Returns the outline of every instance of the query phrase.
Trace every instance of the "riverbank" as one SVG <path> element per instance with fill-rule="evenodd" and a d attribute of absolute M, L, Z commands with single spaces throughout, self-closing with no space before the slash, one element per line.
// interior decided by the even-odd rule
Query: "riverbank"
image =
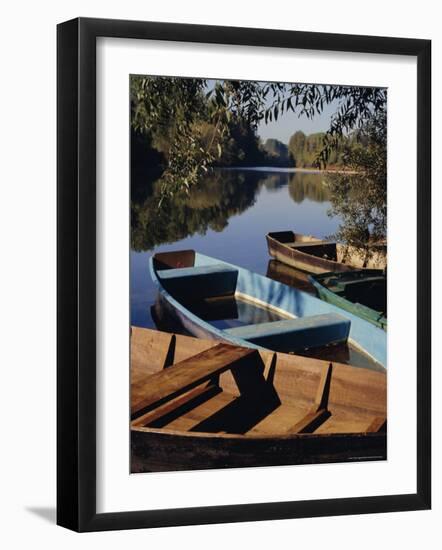
<path fill-rule="evenodd" d="M 359 172 L 352 170 L 348 170 L 337 168 L 318 169 L 314 168 L 279 167 L 273 166 L 251 166 L 247 167 L 216 167 L 219 169 L 230 171 L 260 171 L 265 172 L 288 173 L 302 173 L 325 174 L 340 174 L 355 175 L 359 173 Z"/>

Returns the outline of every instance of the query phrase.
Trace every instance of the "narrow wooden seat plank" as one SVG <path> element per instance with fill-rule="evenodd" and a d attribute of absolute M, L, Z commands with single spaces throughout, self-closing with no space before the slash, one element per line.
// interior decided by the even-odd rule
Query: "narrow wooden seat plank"
<path fill-rule="evenodd" d="M 163 404 L 148 412 L 143 414 L 132 421 L 131 426 L 133 427 L 148 426 L 152 423 L 178 412 L 181 411 L 188 406 L 198 402 L 199 400 L 208 399 L 222 390 L 218 387 L 213 385 L 205 386 L 205 387 L 201 385 Z"/>
<path fill-rule="evenodd" d="M 201 403 L 184 414 L 179 416 L 167 424 L 165 428 L 169 430 L 175 430 L 192 431 L 205 421 L 210 417 L 218 413 L 235 401 L 238 398 L 225 392 L 220 392 L 212 397 L 212 398 Z"/>
<path fill-rule="evenodd" d="M 283 434 L 292 428 L 295 420 L 304 418 L 308 411 L 303 407 L 298 407 L 290 405 L 281 404 L 281 405 L 253 426 L 247 433 L 247 435 L 261 434 Z"/>
<path fill-rule="evenodd" d="M 136 393 L 143 396 L 141 400 L 132 405 L 132 415 L 147 411 L 185 392 L 190 390 L 224 371 L 242 366 L 255 364 L 251 360 L 255 357 L 259 358 L 258 352 L 252 349 L 235 347 L 229 344 L 221 343 L 216 346 L 170 367 L 147 378 L 136 387 Z"/>
<path fill-rule="evenodd" d="M 336 242 L 326 241 L 314 241 L 302 242 L 296 241 L 292 243 L 285 243 L 283 244 L 288 244 L 288 246 L 295 248 L 301 248 L 299 249 L 305 248 L 307 249 L 311 247 L 324 247 L 328 246 L 332 247 L 336 247 Z"/>
<path fill-rule="evenodd" d="M 303 418 L 288 430 L 290 434 L 291 433 L 312 433 L 323 423 L 331 416 L 331 412 L 326 409 L 321 409 L 317 411 L 312 411 L 306 414 L 304 418 Z"/>

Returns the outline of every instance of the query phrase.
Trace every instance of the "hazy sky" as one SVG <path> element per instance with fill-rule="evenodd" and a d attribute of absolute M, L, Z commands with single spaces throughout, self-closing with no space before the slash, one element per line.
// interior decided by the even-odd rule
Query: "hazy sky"
<path fill-rule="evenodd" d="M 275 138 L 287 144 L 292 134 L 299 130 L 307 134 L 323 131 L 326 131 L 329 127 L 331 117 L 336 110 L 337 106 L 337 101 L 332 104 L 325 105 L 323 111 L 320 115 L 315 115 L 313 119 L 309 119 L 305 116 L 299 117 L 294 112 L 285 113 L 275 122 L 270 122 L 266 124 L 262 121 L 258 128 L 258 134 L 264 142 L 267 138 Z"/>
<path fill-rule="evenodd" d="M 325 105 L 323 111 L 320 115 L 315 115 L 313 119 L 309 119 L 305 116 L 300 117 L 296 114 L 292 112 L 286 113 L 279 117 L 277 121 L 270 122 L 266 124 L 262 121 L 259 125 L 258 130 L 258 134 L 264 142 L 269 138 L 275 138 L 287 144 L 290 138 L 296 131 L 300 130 L 307 134 L 323 131 L 326 131 L 329 127 L 331 117 L 338 107 L 338 102 L 336 101 L 329 105 Z M 207 89 L 213 88 L 216 82 L 215 80 L 207 80 Z M 269 94 L 267 103 L 270 106 L 272 100 Z"/>

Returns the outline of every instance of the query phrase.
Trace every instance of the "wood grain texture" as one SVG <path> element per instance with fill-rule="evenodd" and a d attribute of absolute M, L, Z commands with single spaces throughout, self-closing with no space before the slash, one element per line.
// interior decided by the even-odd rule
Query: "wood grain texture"
<path fill-rule="evenodd" d="M 249 350 L 214 341 L 206 341 L 176 334 L 174 339 L 170 334 L 133 327 L 131 336 L 132 366 L 132 411 L 136 410 L 132 424 L 132 471 L 166 471 L 172 469 L 186 469 L 298 463 L 328 462 L 360 459 L 365 460 L 386 458 L 386 435 L 379 419 L 386 419 L 386 378 L 385 373 L 299 356 L 260 350 Z M 171 347 L 171 342 L 175 342 L 173 355 L 178 362 L 166 369 L 164 359 Z M 244 439 L 254 441 L 249 449 L 240 442 Z M 165 449 L 177 456 L 164 457 Z M 315 441 L 305 441 L 306 436 L 315 437 Z M 270 447 L 264 452 L 264 440 Z"/>
<path fill-rule="evenodd" d="M 207 386 L 200 386 L 191 390 L 148 412 L 143 414 L 132 421 L 131 426 L 136 427 L 150 426 L 162 420 L 164 424 L 170 424 L 173 417 L 182 416 L 189 405 L 192 410 L 197 403 L 208 399 L 221 391 L 219 387 L 210 384 Z"/>
<path fill-rule="evenodd" d="M 320 409 L 316 411 L 311 411 L 308 413 L 289 430 L 290 433 L 296 433 L 300 434 L 305 433 L 311 433 L 315 431 L 323 422 L 331 416 L 331 412 L 326 409 Z"/>
<path fill-rule="evenodd" d="M 235 370 L 241 367 L 247 366 L 253 371 L 254 363 L 250 359 L 258 356 L 257 351 L 245 348 L 234 347 L 228 344 L 221 343 L 216 346 L 178 363 L 173 366 L 151 375 L 148 380 L 138 382 L 136 389 L 138 394 L 142 396 L 140 400 L 132 404 L 131 409 L 132 415 L 138 414 L 142 411 L 158 406 L 171 399 L 207 381 L 212 377 L 229 369 Z"/>

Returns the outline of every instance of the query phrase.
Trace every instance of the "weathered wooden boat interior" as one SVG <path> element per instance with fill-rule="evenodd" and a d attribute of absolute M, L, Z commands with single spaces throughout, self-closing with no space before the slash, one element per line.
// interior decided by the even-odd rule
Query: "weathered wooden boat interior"
<path fill-rule="evenodd" d="M 131 333 L 131 428 L 142 433 L 154 432 L 159 429 L 165 433 L 182 435 L 215 434 L 220 437 L 235 436 L 247 437 L 288 436 L 299 434 L 339 434 L 384 432 L 386 425 L 386 374 L 308 358 L 245 348 L 223 343 L 133 327 Z"/>
<path fill-rule="evenodd" d="M 270 236 L 279 242 L 289 247 L 295 248 L 308 254 L 322 258 L 326 258 L 331 260 L 338 261 L 337 252 L 337 243 L 329 241 L 321 240 L 312 236 L 295 233 L 291 231 L 285 231 L 283 232 L 273 232 L 268 234 Z"/>

